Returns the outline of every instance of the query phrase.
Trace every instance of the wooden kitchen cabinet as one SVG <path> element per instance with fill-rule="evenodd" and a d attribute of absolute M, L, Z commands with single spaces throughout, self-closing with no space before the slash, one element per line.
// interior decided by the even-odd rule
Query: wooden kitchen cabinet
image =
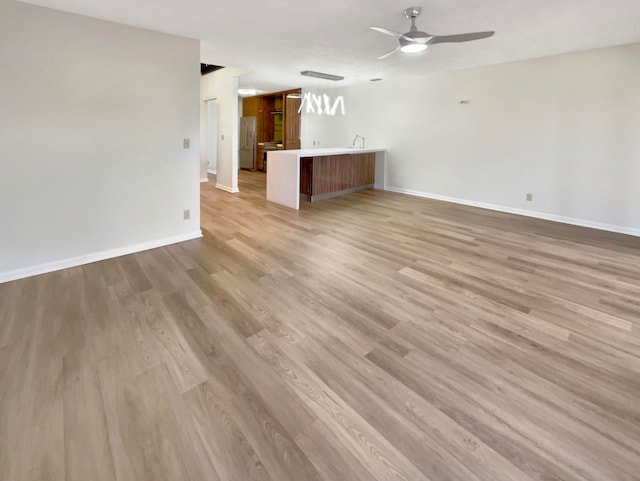
<path fill-rule="evenodd" d="M 370 188 L 375 184 L 375 153 L 359 153 L 355 154 L 344 154 L 313 157 L 309 184 L 311 185 L 311 199 L 331 193 L 356 189 L 365 187 Z M 301 189 L 303 176 L 301 170 Z"/>
<path fill-rule="evenodd" d="M 263 159 L 264 152 L 264 148 L 263 145 L 258 145 L 256 151 L 256 170 L 260 170 L 260 171 L 264 170 Z"/>
<path fill-rule="evenodd" d="M 257 118 L 257 134 L 256 136 L 257 142 L 273 142 L 273 117 L 271 114 L 274 104 L 272 96 L 260 96 L 260 103 L 259 114 Z"/>
<path fill-rule="evenodd" d="M 299 110 L 301 104 L 300 91 L 284 95 L 285 99 L 284 116 L 284 147 L 286 150 L 299 149 L 301 144 L 300 137 L 300 130 L 301 118 Z"/>
<path fill-rule="evenodd" d="M 257 117 L 260 109 L 260 97 L 247 97 L 243 99 L 243 109 L 242 116 L 252 116 Z"/>

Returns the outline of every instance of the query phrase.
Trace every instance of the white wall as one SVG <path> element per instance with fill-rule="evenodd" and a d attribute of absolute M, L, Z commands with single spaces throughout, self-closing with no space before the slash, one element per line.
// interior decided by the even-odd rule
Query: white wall
<path fill-rule="evenodd" d="M 217 161 L 218 139 L 218 101 L 214 99 L 206 102 L 207 111 L 205 131 L 206 145 L 207 173 L 217 174 Z"/>
<path fill-rule="evenodd" d="M 199 42 L 10 1 L 0 3 L 0 268 L 0 281 L 7 280 L 199 236 L 199 180 L 198 161 L 199 139 Z M 183 138 L 191 139 L 191 149 L 183 150 Z M 191 220 L 182 220 L 185 209 L 191 210 Z"/>
<path fill-rule="evenodd" d="M 202 77 L 201 100 L 201 109 L 206 110 L 206 100 L 217 99 L 218 103 L 218 131 L 217 180 L 216 187 L 229 192 L 238 192 L 238 147 L 239 125 L 238 98 L 237 92 L 238 84 L 238 76 L 246 73 L 246 71 L 233 68 L 223 68 Z M 201 171 L 206 172 L 206 156 L 201 156 Z M 201 119 L 206 119 L 206 113 L 201 115 Z M 205 124 L 202 129 L 207 129 Z"/>
<path fill-rule="evenodd" d="M 336 117 L 328 117 L 321 115 L 307 113 L 307 110 L 304 105 L 301 111 L 300 133 L 301 149 L 322 147 L 345 146 L 345 143 L 339 145 L 334 143 L 332 132 L 332 127 L 337 126 L 342 126 L 345 124 L 344 119 Z M 325 93 L 335 99 L 334 89 L 323 90 L 313 89 L 302 89 L 302 94 L 308 93 L 315 94 L 323 94 Z M 327 144 L 326 140 L 331 142 Z"/>
<path fill-rule="evenodd" d="M 442 73 L 396 81 L 385 81 L 328 91 L 332 95 L 345 95 L 346 117 L 316 117 L 309 123 L 307 114 L 303 118 L 305 147 L 316 136 L 327 146 L 350 146 L 356 133 L 366 136 L 368 146 L 388 147 L 387 187 L 391 189 L 601 228 L 640 235 L 640 56 L 640 44 L 636 44 L 480 68 Z M 525 193 L 533 193 L 533 202 L 525 201 Z"/>

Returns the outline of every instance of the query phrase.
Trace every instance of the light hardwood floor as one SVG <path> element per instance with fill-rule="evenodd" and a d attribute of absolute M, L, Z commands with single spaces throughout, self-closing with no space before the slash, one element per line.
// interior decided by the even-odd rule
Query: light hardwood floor
<path fill-rule="evenodd" d="M 232 195 L 202 184 L 202 239 L 0 285 L 0 479 L 5 481 L 52 480 L 105 481 L 182 480 L 363 481 L 640 480 L 640 239 L 616 235 L 380 191 L 367 191 L 302 207 L 299 212 L 265 202 L 263 173 L 240 172 L 241 194 Z"/>

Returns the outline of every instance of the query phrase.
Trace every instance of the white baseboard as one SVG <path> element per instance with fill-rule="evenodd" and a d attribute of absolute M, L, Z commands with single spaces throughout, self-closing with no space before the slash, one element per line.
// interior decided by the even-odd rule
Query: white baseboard
<path fill-rule="evenodd" d="M 90 263 L 143 251 L 198 238 L 202 237 L 202 232 L 199 230 L 187 234 L 131 245 L 109 250 L 61 260 L 20 269 L 4 272 L 0 272 L 0 283 L 6 282 L 37 275 Z"/>
<path fill-rule="evenodd" d="M 417 191 L 387 186 L 385 186 L 385 190 L 415 196 L 481 208 L 546 220 L 567 224 L 624 234 L 640 237 L 640 229 L 597 222 L 581 219 L 555 215 L 542 212 L 519 209 L 499 205 L 480 202 Z"/>
<path fill-rule="evenodd" d="M 216 175 L 217 175 L 217 171 L 215 170 L 209 170 L 207 171 L 209 174 Z"/>
<path fill-rule="evenodd" d="M 208 182 L 209 179 L 207 178 L 201 178 L 200 181 L 201 183 Z"/>
<path fill-rule="evenodd" d="M 230 187 L 223 185 L 219 183 L 216 183 L 215 187 L 224 191 L 231 193 L 238 193 L 239 191 L 239 189 L 234 189 Z"/>

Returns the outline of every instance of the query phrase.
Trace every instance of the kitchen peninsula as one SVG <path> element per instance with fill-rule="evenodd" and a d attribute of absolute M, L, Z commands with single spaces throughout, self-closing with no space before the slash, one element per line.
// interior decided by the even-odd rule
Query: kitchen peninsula
<path fill-rule="evenodd" d="M 268 153 L 267 190 L 267 200 L 275 202 L 299 210 L 301 197 L 312 202 L 335 196 L 356 192 L 360 190 L 373 188 L 384 189 L 384 181 L 386 154 L 386 149 L 332 148 L 318 148 L 314 149 L 304 149 L 273 151 Z"/>

